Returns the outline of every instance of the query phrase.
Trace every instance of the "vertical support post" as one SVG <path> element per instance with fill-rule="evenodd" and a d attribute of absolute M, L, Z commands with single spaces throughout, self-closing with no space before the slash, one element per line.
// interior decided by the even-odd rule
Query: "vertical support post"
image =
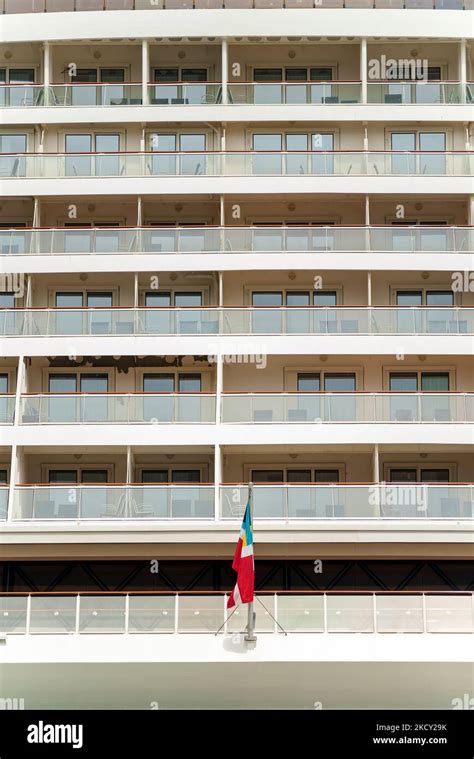
<path fill-rule="evenodd" d="M 361 103 L 363 104 L 367 103 L 368 88 L 367 85 L 367 39 L 363 37 L 360 41 L 360 69 L 361 91 Z"/>
<path fill-rule="evenodd" d="M 129 594 L 126 594 L 125 599 L 125 623 L 124 630 L 125 634 L 129 634 Z"/>
<path fill-rule="evenodd" d="M 149 89 L 148 85 L 149 75 L 149 43 L 148 39 L 143 39 L 142 42 L 142 105 L 148 105 L 149 101 L 149 97 L 148 95 Z"/>
<path fill-rule="evenodd" d="M 365 235 L 365 251 L 370 253 L 372 250 L 372 246 L 370 224 L 370 199 L 369 195 L 365 195 L 364 213 Z M 366 143 L 364 141 L 364 150 L 366 149 L 365 146 Z M 367 149 L 368 147 L 368 139 L 367 141 Z M 368 132 L 365 130 L 365 134 Z"/>
<path fill-rule="evenodd" d="M 373 456 L 373 478 L 375 493 L 375 499 L 374 497 L 375 504 L 376 516 L 378 517 L 382 516 L 381 511 L 381 495 L 380 490 L 379 447 L 377 442 L 374 447 Z"/>
<path fill-rule="evenodd" d="M 221 39 L 221 71 L 222 93 L 222 104 L 227 105 L 229 101 L 228 94 L 228 42 L 226 38 Z"/>
<path fill-rule="evenodd" d="M 221 510 L 220 493 L 222 478 L 222 453 L 220 444 L 215 444 L 214 447 L 214 521 L 219 521 Z"/>
<path fill-rule="evenodd" d="M 224 306 L 224 299 L 223 276 L 223 272 L 219 271 L 218 274 L 218 305 L 221 310 Z"/>
<path fill-rule="evenodd" d="M 255 631 L 255 624 L 254 601 L 248 603 L 247 631 L 244 640 L 248 642 L 252 642 L 256 641 Z M 253 483 L 249 481 L 248 490 L 248 504 L 250 516 L 250 522 L 253 531 Z"/>
<path fill-rule="evenodd" d="M 461 90 L 461 94 L 460 103 L 465 104 L 467 100 L 467 40 L 462 38 L 459 42 L 458 55 L 458 71 Z"/>
<path fill-rule="evenodd" d="M 372 307 L 372 272 L 368 270 L 367 275 L 367 303 L 368 307 Z"/>
<path fill-rule="evenodd" d="M 225 252 L 225 203 L 223 194 L 222 196 L 221 194 L 219 204 L 219 215 L 220 237 L 220 251 L 221 253 Z"/>
<path fill-rule="evenodd" d="M 31 624 L 31 602 L 32 598 L 30 593 L 27 597 L 27 601 L 26 620 L 26 634 L 30 634 Z"/>
<path fill-rule="evenodd" d="M 137 272 L 135 272 L 134 275 L 134 307 L 136 310 L 139 306 L 139 282 L 138 278 L 139 276 Z"/>
<path fill-rule="evenodd" d="M 80 629 L 80 595 L 78 594 L 76 598 L 76 607 L 75 628 L 75 633 L 79 635 Z"/>
<path fill-rule="evenodd" d="M 43 76 L 44 98 L 44 102 L 45 106 L 50 105 L 51 101 L 51 73 L 52 67 L 51 50 L 51 46 L 49 42 L 43 42 Z"/>
<path fill-rule="evenodd" d="M 474 195 L 470 195 L 468 199 L 468 225 L 473 226 L 474 226 Z"/>

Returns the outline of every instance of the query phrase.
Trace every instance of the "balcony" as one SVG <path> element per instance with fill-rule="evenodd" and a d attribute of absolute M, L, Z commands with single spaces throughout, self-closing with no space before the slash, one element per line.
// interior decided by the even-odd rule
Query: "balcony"
<path fill-rule="evenodd" d="M 196 9 L 284 9 L 312 8 L 387 9 L 425 9 L 472 10 L 471 0 L 158 0 L 152 7 L 149 0 L 0 0 L 0 11 L 6 14 L 81 11 L 122 10 L 157 10 Z"/>
<path fill-rule="evenodd" d="M 67 424 L 208 424 L 215 422 L 215 396 L 208 394 L 155 394 L 151 393 L 141 394 L 54 394 L 21 396 L 20 423 L 24 425 Z"/>
<path fill-rule="evenodd" d="M 401 307 L 395 308 L 373 307 L 321 307 L 243 308 L 145 307 L 141 308 L 20 309 L 0 310 L 0 337 L 88 336 L 209 335 L 457 335 L 474 335 L 474 307 Z"/>
<path fill-rule="evenodd" d="M 474 393 L 375 393 L 371 392 L 351 393 L 326 393 L 250 393 L 246 394 L 227 393 L 222 396 L 222 423 L 229 424 L 335 424 L 342 423 L 361 424 L 374 423 L 389 424 L 474 423 Z"/>
<path fill-rule="evenodd" d="M 438 176 L 469 177 L 474 173 L 474 152 L 422 152 L 368 151 L 348 152 L 344 151 L 222 152 L 205 151 L 197 153 L 189 152 L 143 152 L 57 154 L 33 153 L 0 155 L 0 179 L 36 178 L 133 177 L 236 177 L 256 176 L 265 177 L 284 176 L 288 177 L 341 176 L 401 177 L 406 176 L 434 177 Z"/>
<path fill-rule="evenodd" d="M 446 253 L 474 253 L 474 227 L 398 226 L 340 226 L 236 227 L 156 228 L 148 227 L 120 228 L 28 229 L 24 228 L 0 229 L 0 255 L 7 256 L 39 255 L 108 254 L 165 254 L 233 253 L 238 254 L 261 253 Z"/>
<path fill-rule="evenodd" d="M 10 517 L 12 521 L 61 521 L 153 520 L 178 522 L 193 520 L 228 520 L 237 521 L 242 518 L 248 493 L 247 485 L 81 485 L 65 486 L 36 485 L 15 487 Z M 253 513 L 256 521 L 287 522 L 333 520 L 425 520 L 470 519 L 474 516 L 474 488 L 472 484 L 402 484 L 386 483 L 369 485 L 349 484 L 287 484 L 257 485 L 253 489 Z M 0 519 L 7 519 L 8 488 L 0 488 Z M 220 501 L 220 511 L 216 514 L 215 503 Z M 216 487 L 219 492 L 215 500 Z"/>
<path fill-rule="evenodd" d="M 32 487 L 18 487 L 15 491 L 12 520 L 99 520 L 134 519 L 169 520 L 205 520 L 214 519 L 214 487 L 205 485 L 168 485 L 126 486 L 122 485 L 96 486 L 79 486 L 72 485 L 67 487 L 36 486 Z"/>
<path fill-rule="evenodd" d="M 194 594 L 150 593 L 130 596 L 124 593 L 42 595 L 10 594 L 0 596 L 0 633 L 9 635 L 60 634 L 156 634 L 197 633 L 214 635 L 221 626 L 225 635 L 244 631 L 247 620 L 246 608 L 238 609 L 227 622 L 227 593 Z M 350 593 L 262 593 L 257 595 L 265 606 L 256 601 L 256 633 L 283 634 L 277 623 L 288 633 L 470 633 L 474 631 L 472 593 L 423 593 L 406 591 L 379 593 L 356 592 Z"/>

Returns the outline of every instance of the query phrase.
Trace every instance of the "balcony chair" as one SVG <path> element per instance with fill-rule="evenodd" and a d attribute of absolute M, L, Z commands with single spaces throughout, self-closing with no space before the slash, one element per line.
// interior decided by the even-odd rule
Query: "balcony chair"
<path fill-rule="evenodd" d="M 179 321 L 178 325 L 179 329 L 179 334 L 198 334 L 199 330 L 198 329 L 198 320 L 188 321 L 182 320 L 184 321 Z"/>
<path fill-rule="evenodd" d="M 209 321 L 205 321 L 201 322 L 201 334 L 218 334 L 219 330 L 219 320 L 211 320 Z"/>
<path fill-rule="evenodd" d="M 324 104 L 338 104 L 339 102 L 339 97 L 337 96 L 327 96 L 322 99 Z"/>
<path fill-rule="evenodd" d="M 449 320 L 447 332 L 451 334 L 468 334 L 468 325 L 467 321 L 461 321 L 457 322 L 456 320 Z"/>
<path fill-rule="evenodd" d="M 171 98 L 171 105 L 184 105 L 184 104 L 188 105 L 189 103 L 189 99 L 187 98 Z"/>
<path fill-rule="evenodd" d="M 167 98 L 151 98 L 150 103 L 153 105 L 169 105 L 171 101 Z"/>
<path fill-rule="evenodd" d="M 272 422 L 273 418 L 273 412 L 270 408 L 270 410 L 254 410 L 253 419 L 254 422 Z"/>
<path fill-rule="evenodd" d="M 387 104 L 401 104 L 402 102 L 402 94 L 385 94 L 384 97 L 384 103 Z"/>
<path fill-rule="evenodd" d="M 34 519 L 51 519 L 55 517 L 55 502 L 49 500 L 47 501 L 39 501 L 35 503 L 34 510 Z"/>
<path fill-rule="evenodd" d="M 90 325 L 90 331 L 91 335 L 103 335 L 111 333 L 111 326 L 110 322 L 98 322 L 92 321 Z"/>
<path fill-rule="evenodd" d="M 461 510 L 460 512 L 460 516 L 464 518 L 472 518 L 473 514 L 474 514 L 473 509 L 473 505 L 471 501 L 464 501 L 462 504 Z"/>

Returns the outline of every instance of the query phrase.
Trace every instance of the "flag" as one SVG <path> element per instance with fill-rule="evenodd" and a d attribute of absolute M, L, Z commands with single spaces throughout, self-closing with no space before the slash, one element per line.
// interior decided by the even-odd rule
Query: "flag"
<path fill-rule="evenodd" d="M 237 573 L 237 581 L 233 590 L 228 600 L 227 609 L 243 603 L 248 603 L 254 600 L 255 571 L 254 566 L 253 537 L 250 503 L 248 501 L 245 511 L 232 566 L 233 570 Z"/>

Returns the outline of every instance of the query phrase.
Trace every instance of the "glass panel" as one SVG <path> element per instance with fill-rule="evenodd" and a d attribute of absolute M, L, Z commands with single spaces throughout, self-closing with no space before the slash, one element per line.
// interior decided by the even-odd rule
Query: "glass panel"
<path fill-rule="evenodd" d="M 198 292 L 175 292 L 175 306 L 180 307 L 198 307 L 202 306 L 202 302 L 203 298 L 202 293 Z"/>
<path fill-rule="evenodd" d="M 330 392 L 336 391 L 347 392 L 354 392 L 356 389 L 356 379 L 355 374 L 325 374 L 324 379 L 324 390 Z M 344 399 L 348 400 L 352 402 L 352 399 Z"/>
<path fill-rule="evenodd" d="M 91 175 L 92 163 L 92 155 L 71 155 L 65 157 L 65 172 L 66 176 L 86 176 Z M 92 135 L 66 135 L 65 140 L 65 152 L 73 154 L 82 153 L 92 153 Z"/>
<path fill-rule="evenodd" d="M 417 473 L 417 469 L 390 469 L 390 482 L 397 483 L 397 482 L 404 483 L 408 482 L 410 483 L 414 483 L 418 481 Z"/>
<path fill-rule="evenodd" d="M 111 293 L 103 292 L 88 292 L 87 295 L 87 306 L 91 308 L 98 308 L 100 307 L 111 308 L 113 299 Z"/>
<path fill-rule="evenodd" d="M 311 158 L 311 170 L 313 174 L 334 174 L 334 157 L 331 153 L 330 155 L 326 154 L 320 155 L 313 155 Z M 325 134 L 317 133 L 311 135 L 311 150 L 315 152 L 330 151 L 334 150 L 334 134 Z"/>
<path fill-rule="evenodd" d="M 26 158 L 15 155 L 6 155 L 0 159 L 0 176 L 6 176 L 10 177 L 17 176 L 25 176 L 26 172 Z M 11 154 L 26 153 L 27 149 L 27 136 L 23 134 L 17 134 L 13 135 L 0 135 L 0 153 Z"/>
<path fill-rule="evenodd" d="M 8 376 L 7 374 L 4 374 L 0 375 L 0 393 L 4 394 L 9 392 L 8 391 Z"/>
<path fill-rule="evenodd" d="M 315 470 L 314 474 L 315 482 L 318 483 L 339 483 L 339 470 L 320 470 Z"/>
<path fill-rule="evenodd" d="M 308 150 L 308 136 L 305 134 L 290 134 L 286 136 L 286 150 L 296 153 L 295 155 L 285 155 L 285 173 L 291 175 L 302 175 L 308 173 L 308 155 L 306 151 Z"/>
<path fill-rule="evenodd" d="M 53 485 L 58 484 L 77 484 L 77 470 L 49 470 L 49 483 Z"/>
<path fill-rule="evenodd" d="M 440 482 L 449 483 L 450 477 L 449 469 L 421 469 L 421 478 L 420 478 L 422 482 Z"/>
<path fill-rule="evenodd" d="M 422 306 L 422 291 L 407 291 L 409 292 L 398 291 L 396 294 L 396 304 L 399 306 Z"/>
<path fill-rule="evenodd" d="M 172 470 L 172 483 L 200 483 L 200 479 L 201 479 L 199 470 Z"/>
<path fill-rule="evenodd" d="M 391 373 L 389 380 L 389 388 L 391 392 L 416 392 L 418 389 L 418 375 L 415 373 Z"/>
<path fill-rule="evenodd" d="M 155 484 L 168 483 L 168 470 L 142 470 L 141 479 L 142 483 L 147 484 Z"/>
<path fill-rule="evenodd" d="M 174 316 L 172 312 L 168 310 L 171 305 L 171 293 L 163 292 L 147 292 L 145 295 L 145 306 L 151 308 L 158 309 L 160 308 L 167 309 L 162 311 L 154 310 L 149 312 L 145 311 L 140 314 L 140 317 L 145 320 L 144 329 L 145 333 L 165 334 L 169 334 L 174 331 Z"/>
<path fill-rule="evenodd" d="M 31 597 L 30 633 L 50 634 L 61 633 L 74 633 L 76 626 L 76 597 Z"/>
<path fill-rule="evenodd" d="M 307 483 L 311 482 L 311 470 L 298 470 L 288 469 L 287 474 L 286 481 L 290 483 L 298 483 L 302 482 Z"/>
<path fill-rule="evenodd" d="M 426 293 L 426 304 L 430 306 L 450 306 L 454 304 L 454 293 L 451 291 L 431 291 Z"/>
<path fill-rule="evenodd" d="M 277 104 L 282 102 L 282 88 L 281 84 L 282 78 L 282 69 L 254 69 L 254 82 L 262 82 L 262 84 L 255 84 L 253 90 L 255 104 Z M 271 82 L 277 82 L 277 84 L 267 84 Z"/>
<path fill-rule="evenodd" d="M 97 155 L 95 158 L 95 173 L 99 176 L 118 176 L 120 173 L 120 157 L 117 155 Z M 96 135 L 96 153 L 118 153 L 120 148 L 120 135 L 109 134 L 111 135 Z"/>
<path fill-rule="evenodd" d="M 446 151 L 446 135 L 443 133 L 420 133 L 419 137 L 421 157 L 420 173 L 425 174 L 441 175 L 446 173 L 446 157 L 444 154 L 438 155 L 423 155 L 425 151 Z"/>
<path fill-rule="evenodd" d="M 81 482 L 84 484 L 89 484 L 108 483 L 108 474 L 107 470 L 83 470 L 81 473 Z"/>
<path fill-rule="evenodd" d="M 16 303 L 14 302 L 16 301 L 15 297 L 15 293 L 0 293 L 0 308 L 14 308 Z"/>
<path fill-rule="evenodd" d="M 324 306 L 328 307 L 337 305 L 337 292 L 321 291 L 314 291 L 313 296 L 313 301 L 315 306 Z"/>
<path fill-rule="evenodd" d="M 108 393 L 108 375 L 104 374 L 81 374 L 80 379 L 80 391 L 83 393 Z"/>
<path fill-rule="evenodd" d="M 67 374 L 63 375 L 57 374 L 51 374 L 48 378 L 48 393 L 75 393 L 77 388 L 77 379 L 75 374 Z"/>
<path fill-rule="evenodd" d="M 178 378 L 178 386 L 179 392 L 184 393 L 197 393 L 201 392 L 201 374 L 180 374 Z"/>
<path fill-rule="evenodd" d="M 203 134 L 188 134 L 180 136 L 180 150 L 192 152 L 189 156 L 180 155 L 180 167 L 182 175 L 198 175 L 206 173 L 206 157 L 204 153 L 199 156 L 198 151 L 205 151 L 206 145 L 206 136 Z"/>
<path fill-rule="evenodd" d="M 449 373 L 427 373 L 423 372 L 421 376 L 421 390 L 428 392 L 449 392 Z"/>
<path fill-rule="evenodd" d="M 165 154 L 161 156 L 152 155 L 151 160 L 151 173 L 155 175 L 176 175 L 177 158 L 173 151 L 176 151 L 177 137 L 173 134 L 153 134 L 151 138 L 151 151 L 159 153 L 161 152 Z"/>
<path fill-rule="evenodd" d="M 265 484 L 266 483 L 283 483 L 284 481 L 283 470 L 252 470 L 252 481 L 255 483 Z"/>
<path fill-rule="evenodd" d="M 9 104 L 12 106 L 35 105 L 35 90 L 27 86 L 10 86 L 8 89 Z M 35 74 L 34 69 L 10 69 L 9 74 L 9 79 L 10 85 L 17 84 L 33 84 L 35 80 Z"/>
<path fill-rule="evenodd" d="M 252 292 L 252 307 L 262 307 L 262 311 L 258 310 L 251 314 L 252 324 L 252 332 L 258 334 L 279 334 L 282 330 L 282 312 L 267 310 L 263 307 L 281 307 L 283 303 L 283 294 L 276 291 L 274 292 Z"/>
<path fill-rule="evenodd" d="M 144 392 L 157 393 L 169 393 L 174 392 L 174 375 L 158 374 L 145 374 L 143 380 L 143 388 Z"/>
<path fill-rule="evenodd" d="M 320 385 L 320 375 L 317 373 L 299 373 L 297 377 L 297 388 L 298 392 L 319 392 L 321 388 Z"/>
<path fill-rule="evenodd" d="M 282 157 L 278 154 L 272 155 L 273 151 L 282 151 L 282 134 L 253 134 L 253 150 L 264 154 L 252 156 L 252 165 L 254 174 L 271 175 L 280 175 L 282 172 Z"/>
<path fill-rule="evenodd" d="M 129 616 L 128 629 L 129 633 L 173 633 L 175 626 L 175 596 L 129 596 Z"/>
<path fill-rule="evenodd" d="M 415 173 L 416 163 L 416 155 L 393 155 L 391 158 L 391 173 L 396 174 L 411 174 Z M 391 151 L 414 151 L 416 148 L 416 133 L 392 133 L 391 138 Z"/>
<path fill-rule="evenodd" d="M 301 308 L 310 306 L 310 296 L 309 292 L 291 292 L 286 294 L 286 305 L 289 307 L 295 307 L 295 311 L 288 311 L 284 314 L 286 321 L 286 333 L 304 334 L 311 332 L 311 313 L 305 308 Z"/>

